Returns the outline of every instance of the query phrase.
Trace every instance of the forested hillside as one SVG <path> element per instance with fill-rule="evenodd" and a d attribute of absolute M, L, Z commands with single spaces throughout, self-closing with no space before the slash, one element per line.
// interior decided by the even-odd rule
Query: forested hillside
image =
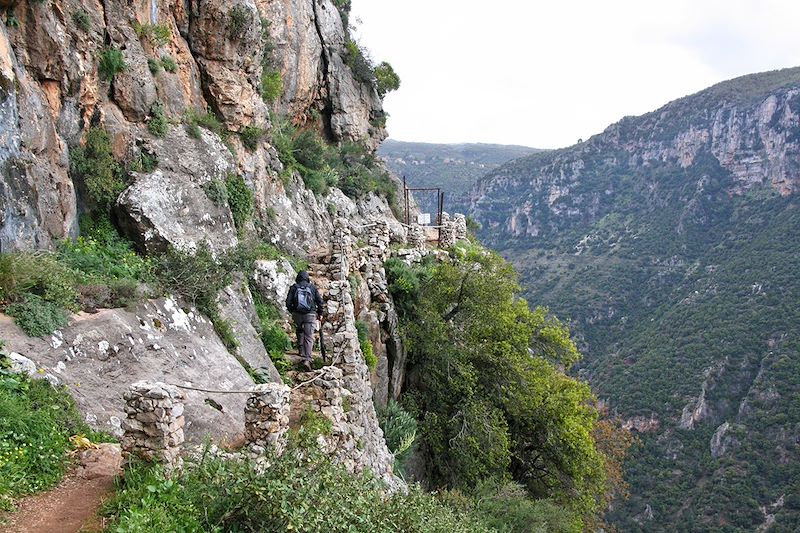
<path fill-rule="evenodd" d="M 482 239 L 493 244 L 521 270 L 528 297 L 570 321 L 586 356 L 578 371 L 640 437 L 640 445 L 629 462 L 626 475 L 631 485 L 631 499 L 613 510 L 611 518 L 623 531 L 749 531 L 771 523 L 771 531 L 796 531 L 800 526 L 800 376 L 800 343 L 796 326 L 800 317 L 799 255 L 800 207 L 796 193 L 800 184 L 800 69 L 788 69 L 731 80 L 640 117 L 627 117 L 581 145 L 518 159 L 490 173 L 472 191 L 472 213 L 483 225 Z"/>

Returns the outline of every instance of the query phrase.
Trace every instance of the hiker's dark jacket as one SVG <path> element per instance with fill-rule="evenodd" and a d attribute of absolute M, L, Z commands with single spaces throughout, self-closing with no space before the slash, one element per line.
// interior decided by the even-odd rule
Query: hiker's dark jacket
<path fill-rule="evenodd" d="M 324 302 L 317 288 L 310 282 L 310 278 L 306 272 L 302 272 L 297 276 L 296 283 L 290 287 L 285 303 L 287 310 L 292 313 L 296 312 L 295 308 L 297 287 L 310 285 L 313 295 L 314 302 L 316 307 L 317 316 L 322 316 L 325 310 L 324 306 Z"/>

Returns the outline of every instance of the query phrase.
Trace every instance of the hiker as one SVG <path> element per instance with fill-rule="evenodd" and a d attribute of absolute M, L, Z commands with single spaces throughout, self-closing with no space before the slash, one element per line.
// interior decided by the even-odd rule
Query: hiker
<path fill-rule="evenodd" d="M 317 316 L 323 316 L 325 311 L 324 302 L 317 288 L 311 282 L 307 271 L 300 271 L 296 277 L 295 284 L 290 287 L 286 300 L 286 309 L 291 312 L 295 324 L 299 354 L 303 360 L 303 364 L 306 370 L 311 370 L 312 352 L 314 341 L 314 335 L 317 325 Z"/>

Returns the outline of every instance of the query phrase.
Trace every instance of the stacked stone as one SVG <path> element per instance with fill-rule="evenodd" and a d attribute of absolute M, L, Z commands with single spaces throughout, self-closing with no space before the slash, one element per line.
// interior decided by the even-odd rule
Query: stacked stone
<path fill-rule="evenodd" d="M 159 382 L 140 381 L 133 384 L 125 394 L 127 419 L 121 424 L 124 432 L 121 442 L 123 453 L 127 456 L 133 455 L 152 462 L 162 462 L 170 469 L 181 466 L 180 447 L 184 440 L 184 396 L 176 387 Z"/>
<path fill-rule="evenodd" d="M 345 218 L 339 217 L 334 220 L 334 229 L 332 237 L 332 250 L 331 261 L 329 267 L 329 275 L 331 280 L 345 280 L 349 274 L 350 270 L 351 258 L 353 255 L 353 240 L 349 222 Z"/>
<path fill-rule="evenodd" d="M 245 436 L 252 452 L 262 454 L 267 447 L 274 447 L 280 454 L 285 446 L 285 435 L 289 428 L 290 396 L 290 389 L 284 383 L 270 383 L 257 385 L 253 394 L 247 400 L 245 408 Z"/>
<path fill-rule="evenodd" d="M 332 281 L 328 301 L 330 335 L 333 344 L 334 360 L 342 373 L 340 388 L 347 391 L 346 395 L 350 395 L 349 408 L 346 414 L 346 425 L 342 426 L 338 432 L 338 442 L 335 446 L 335 454 L 339 461 L 358 473 L 366 468 L 376 475 L 396 485 L 397 480 L 392 473 L 393 457 L 386 446 L 372 400 L 373 392 L 370 383 L 370 374 L 362 354 L 355 325 L 354 307 L 350 291 L 350 284 L 346 281 Z M 352 436 L 353 447 L 347 435 Z"/>
<path fill-rule="evenodd" d="M 456 240 L 465 240 L 467 237 L 467 226 L 466 219 L 465 215 L 458 213 L 454 215 L 453 221 L 455 225 L 455 236 Z"/>
<path fill-rule="evenodd" d="M 456 227 L 455 222 L 448 220 L 443 222 L 440 231 L 440 248 L 445 249 L 450 248 L 455 245 L 456 241 Z"/>
<path fill-rule="evenodd" d="M 426 244 L 426 238 L 425 233 L 423 227 L 417 224 L 414 224 L 407 228 L 407 241 L 408 245 L 412 248 L 419 249 L 424 249 Z"/>
<path fill-rule="evenodd" d="M 369 254 L 371 258 L 378 258 L 382 261 L 387 257 L 391 236 L 391 232 L 388 223 L 382 219 L 378 219 L 370 226 L 368 238 Z"/>

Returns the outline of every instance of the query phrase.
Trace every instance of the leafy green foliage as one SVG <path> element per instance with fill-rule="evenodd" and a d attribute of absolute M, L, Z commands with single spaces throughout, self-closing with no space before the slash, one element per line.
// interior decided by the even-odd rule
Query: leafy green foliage
<path fill-rule="evenodd" d="M 373 350 L 373 346 L 369 337 L 368 325 L 363 321 L 357 320 L 355 325 L 357 330 L 360 347 L 365 362 L 370 371 L 374 372 L 377 366 L 377 358 Z"/>
<path fill-rule="evenodd" d="M 230 10 L 228 14 L 228 35 L 231 40 L 238 40 L 245 34 L 249 26 L 253 24 L 252 15 L 250 11 L 240 4 L 235 4 Z"/>
<path fill-rule="evenodd" d="M 273 304 L 266 302 L 256 287 L 251 286 L 251 293 L 253 296 L 255 307 L 259 320 L 260 325 L 259 332 L 262 343 L 279 373 L 283 376 L 291 369 L 291 365 L 285 356 L 285 352 L 291 349 L 291 340 L 287 333 L 282 329 L 278 323 L 280 315 L 277 309 Z"/>
<path fill-rule="evenodd" d="M 92 128 L 87 132 L 85 146 L 79 146 L 70 150 L 70 165 L 72 177 L 83 184 L 91 198 L 101 210 L 109 210 L 126 185 L 121 166 L 113 157 L 110 135 L 102 128 Z"/>
<path fill-rule="evenodd" d="M 40 251 L 38 252 L 21 252 L 0 254 L 0 301 L 13 302 L 22 301 L 26 295 L 31 294 L 35 295 L 62 308 L 77 310 L 77 292 L 75 288 L 75 273 L 58 261 L 56 256 L 48 252 Z"/>
<path fill-rule="evenodd" d="M 564 375 L 558 368 L 571 366 L 579 355 L 566 327 L 540 308 L 531 311 L 516 295 L 519 289 L 512 267 L 500 257 L 476 246 L 462 245 L 454 250 L 454 261 L 437 265 L 417 290 L 407 290 L 406 295 L 415 295 L 413 320 L 404 319 L 408 350 L 416 380 L 410 384 L 412 410 L 420 415 L 421 435 L 434 485 L 468 488 L 487 478 L 516 479 L 534 498 L 550 498 L 588 518 L 601 510 L 598 503 L 605 490 L 605 462 L 591 435 L 599 414 L 591 405 L 593 397 L 587 385 Z M 410 276 L 395 264 L 386 273 L 396 281 Z M 388 274 L 393 270 L 401 276 Z"/>
<path fill-rule="evenodd" d="M 395 400 L 390 399 L 385 408 L 379 410 L 379 421 L 388 448 L 395 455 L 395 464 L 396 470 L 402 472 L 403 468 L 403 463 L 413 446 L 416 439 L 418 426 L 416 418 L 411 414 L 403 409 Z"/>
<path fill-rule="evenodd" d="M 482 525 L 479 518 L 468 511 L 456 513 L 433 497 L 413 488 L 408 494 L 384 495 L 377 481 L 365 475 L 353 475 L 313 448 L 290 449 L 279 457 L 269 456 L 270 468 L 259 470 L 249 461 L 224 460 L 205 454 L 199 461 L 190 463 L 168 480 L 161 467 L 136 465 L 128 470 L 115 498 L 106 508 L 106 514 L 113 518 L 112 530 L 121 532 L 156 531 L 281 531 L 348 533 L 393 533 L 400 531 L 411 533 L 487 533 L 494 530 Z"/>
<path fill-rule="evenodd" d="M 246 224 L 252 217 L 254 210 L 254 195 L 241 176 L 233 174 L 227 177 L 225 181 L 228 202 L 233 218 L 236 227 L 240 234 L 243 232 Z"/>
<path fill-rule="evenodd" d="M 134 253 L 130 242 L 120 237 L 107 218 L 92 219 L 84 216 L 81 221 L 82 235 L 75 241 L 70 240 L 60 243 L 57 255 L 45 252 L 0 254 L 0 303 L 7 302 L 6 311 L 29 336 L 46 335 L 66 324 L 67 317 L 64 310 L 93 309 L 99 307 L 119 307 L 141 297 L 138 292 L 138 283 L 152 281 L 152 261 Z"/>
<path fill-rule="evenodd" d="M 140 39 L 146 39 L 151 45 L 156 47 L 165 45 L 171 42 L 172 38 L 172 31 L 169 25 L 165 24 L 158 24 L 148 23 L 142 24 L 136 21 L 133 24 L 134 31 Z"/>
<path fill-rule="evenodd" d="M 85 32 L 91 31 L 91 19 L 88 13 L 85 10 L 81 9 L 73 12 L 72 17 L 73 21 L 79 29 Z"/>
<path fill-rule="evenodd" d="M 115 76 L 127 68 L 122 52 L 118 49 L 113 47 L 107 47 L 100 52 L 98 69 L 101 79 L 109 82 L 113 82 Z"/>
<path fill-rule="evenodd" d="M 377 91 L 380 97 L 382 98 L 389 92 L 399 89 L 400 85 L 400 79 L 390 64 L 384 61 L 377 65 L 374 70 L 374 73 L 376 80 Z"/>
<path fill-rule="evenodd" d="M 462 512 L 481 515 L 486 526 L 494 528 L 498 531 L 510 533 L 551 532 L 575 533 L 590 530 L 582 527 L 580 518 L 570 511 L 548 499 L 531 500 L 523 486 L 512 482 L 500 482 L 491 479 L 480 482 L 470 493 L 466 494 L 458 490 L 447 490 L 442 495 L 442 500 L 451 507 Z"/>
<path fill-rule="evenodd" d="M 259 90 L 262 98 L 267 104 L 272 104 L 280 97 L 283 91 L 283 82 L 280 71 L 274 63 L 273 54 L 275 46 L 269 33 L 270 21 L 262 18 L 262 43 L 263 49 L 261 65 L 262 71 Z"/>
<path fill-rule="evenodd" d="M 202 186 L 202 187 L 207 196 L 215 205 L 222 206 L 228 206 L 228 190 L 226 184 L 221 179 L 213 178 Z"/>
<path fill-rule="evenodd" d="M 148 58 L 147 62 L 148 64 L 148 68 L 153 75 L 157 75 L 162 69 L 161 63 L 159 60 L 152 58 Z"/>
<path fill-rule="evenodd" d="M 150 109 L 150 114 L 148 122 L 148 131 L 155 136 L 161 138 L 165 137 L 168 131 L 169 123 L 165 113 L 164 105 L 160 102 L 154 102 Z"/>
<path fill-rule="evenodd" d="M 280 70 L 265 68 L 262 73 L 260 84 L 260 93 L 263 99 L 266 103 L 271 104 L 279 99 L 283 92 L 283 82 Z"/>
<path fill-rule="evenodd" d="M 276 118 L 273 121 L 273 143 L 287 172 L 296 171 L 300 173 L 307 188 L 319 195 L 327 194 L 329 187 L 337 186 L 348 196 L 355 199 L 371 192 L 384 196 L 392 206 L 396 200 L 396 186 L 389 175 L 381 166 L 373 153 L 369 152 L 364 145 L 357 143 L 344 143 L 339 148 L 329 145 L 313 130 L 297 130 L 288 120 Z"/>
<path fill-rule="evenodd" d="M 0 510 L 11 510 L 13 498 L 52 487 L 61 479 L 70 459 L 66 452 L 70 449 L 69 436 L 76 434 L 82 434 L 94 440 L 108 440 L 101 435 L 92 431 L 83 421 L 75 406 L 74 402 L 64 389 L 54 388 L 45 380 L 31 380 L 23 376 L 0 371 Z"/>
<path fill-rule="evenodd" d="M 158 166 L 159 161 L 156 154 L 143 151 L 131 162 L 129 167 L 131 171 L 149 173 L 153 172 Z"/>
<path fill-rule="evenodd" d="M 344 58 L 345 62 L 350 68 L 356 80 L 367 84 L 371 84 L 375 82 L 375 72 L 371 61 L 366 50 L 352 39 L 348 39 L 345 44 Z"/>
<path fill-rule="evenodd" d="M 177 62 L 169 55 L 165 54 L 161 56 L 160 61 L 161 65 L 166 72 L 173 73 L 177 71 Z"/>
<path fill-rule="evenodd" d="M 35 294 L 25 294 L 20 302 L 9 304 L 5 310 L 6 314 L 14 318 L 16 323 L 29 337 L 41 337 L 50 334 L 66 325 L 68 321 L 65 311 L 60 307 L 49 301 L 43 299 Z"/>
<path fill-rule="evenodd" d="M 224 138 L 226 135 L 223 124 L 218 120 L 214 114 L 200 110 L 188 109 L 184 115 L 184 121 L 190 126 L 194 127 L 196 134 L 191 134 L 192 137 L 196 138 L 200 138 L 199 130 L 195 130 L 198 127 L 202 127 Z"/>
<path fill-rule="evenodd" d="M 254 126 L 247 126 L 239 133 L 242 143 L 248 151 L 255 151 L 259 146 L 265 134 L 265 130 L 262 128 Z"/>

